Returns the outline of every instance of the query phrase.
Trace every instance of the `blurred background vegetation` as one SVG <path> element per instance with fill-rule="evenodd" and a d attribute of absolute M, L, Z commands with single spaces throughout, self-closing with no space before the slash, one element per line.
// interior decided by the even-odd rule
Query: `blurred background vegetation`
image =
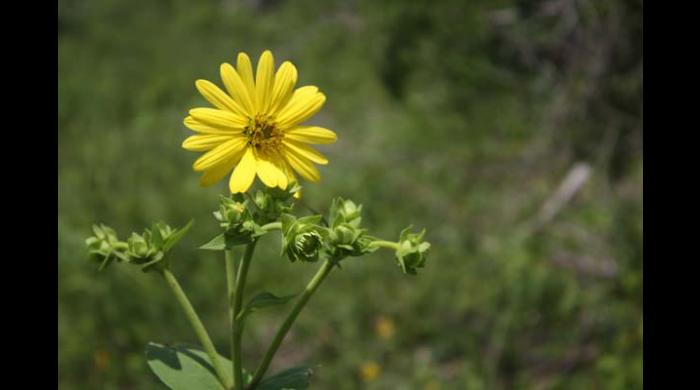
<path fill-rule="evenodd" d="M 156 276 L 121 266 L 100 273 L 87 259 L 83 241 L 94 221 L 113 225 L 122 237 L 157 220 L 181 226 L 194 216 L 195 227 L 179 246 L 173 267 L 222 353 L 228 344 L 224 267 L 221 256 L 194 249 L 218 232 L 211 214 L 226 183 L 202 190 L 190 165 L 198 155 L 179 148 L 188 131 L 181 123 L 189 108 L 206 105 L 193 86 L 199 77 L 218 82 L 219 63 L 235 61 L 237 51 L 245 51 L 255 58 L 268 47 L 279 62 L 290 59 L 299 69 L 300 84 L 316 84 L 329 97 L 325 107 L 312 123 L 336 130 L 339 142 L 321 148 L 332 162 L 321 169 L 323 182 L 305 186 L 305 203 L 324 212 L 333 196 L 342 195 L 365 205 L 366 224 L 378 235 L 392 239 L 408 223 L 427 228 L 433 247 L 427 267 L 416 277 L 402 275 L 388 251 L 345 262 L 342 271 L 332 274 L 290 332 L 270 372 L 299 363 L 318 364 L 312 384 L 319 389 L 453 389 L 546 388 L 625 389 L 642 388 L 642 0 L 351 1 L 289 0 L 206 1 L 64 0 L 59 1 L 59 383 L 63 389 L 162 389 L 143 358 L 146 342 L 196 341 L 165 285 Z M 278 237 L 264 238 L 250 276 L 248 293 L 265 289 L 281 294 L 296 292 L 315 271 L 316 264 L 291 264 L 278 258 Z M 247 330 L 244 353 L 250 369 L 256 364 L 286 310 L 256 314 Z"/>

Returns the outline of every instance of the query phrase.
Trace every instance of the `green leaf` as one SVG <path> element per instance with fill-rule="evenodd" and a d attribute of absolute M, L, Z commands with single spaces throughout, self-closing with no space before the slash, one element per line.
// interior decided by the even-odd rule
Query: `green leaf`
<path fill-rule="evenodd" d="M 310 378 L 313 373 L 310 366 L 300 366 L 285 370 L 261 381 L 259 385 L 256 389 L 261 390 L 304 390 L 309 388 Z"/>
<path fill-rule="evenodd" d="M 232 248 L 237 245 L 247 244 L 251 242 L 253 238 L 264 235 L 267 232 L 261 229 L 258 231 L 256 228 L 256 232 L 251 233 L 247 232 L 243 234 L 231 234 L 223 233 L 218 235 L 207 243 L 199 247 L 199 249 L 208 250 L 221 251 Z"/>
<path fill-rule="evenodd" d="M 227 249 L 226 246 L 226 238 L 224 234 L 222 233 L 213 238 L 212 240 L 205 244 L 199 247 L 199 249 L 208 250 L 223 250 Z"/>
<path fill-rule="evenodd" d="M 150 342 L 146 349 L 146 355 L 150 368 L 163 383 L 173 390 L 224 390 L 223 386 L 219 382 L 212 365 L 206 353 L 194 347 L 181 344 L 176 344 L 172 346 L 166 346 Z M 230 367 L 232 362 L 220 356 L 224 367 Z"/>
<path fill-rule="evenodd" d="M 206 390 L 213 389 L 222 390 L 223 386 L 219 382 L 213 367 L 207 354 L 198 347 L 183 343 L 178 343 L 168 346 L 150 342 L 146 349 L 146 356 L 150 367 L 159 379 L 170 388 L 174 390 Z M 228 359 L 220 355 L 218 356 L 225 371 L 232 377 L 232 362 Z M 247 385 L 252 379 L 252 375 L 244 368 L 243 373 L 244 384 Z"/>
<path fill-rule="evenodd" d="M 182 239 L 184 236 L 190 229 L 193 223 L 193 220 L 190 220 L 185 226 L 178 230 L 172 233 L 165 241 L 163 248 L 164 252 L 168 252 L 172 246 Z"/>
<path fill-rule="evenodd" d="M 249 314 L 260 309 L 273 306 L 282 305 L 288 302 L 299 294 L 294 294 L 280 297 L 268 292 L 261 292 L 254 296 L 244 307 L 240 314 L 239 313 L 239 318 L 242 319 Z"/>

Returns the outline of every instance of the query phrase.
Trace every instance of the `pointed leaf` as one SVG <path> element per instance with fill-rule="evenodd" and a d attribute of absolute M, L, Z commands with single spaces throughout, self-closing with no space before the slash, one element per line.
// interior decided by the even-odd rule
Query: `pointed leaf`
<path fill-rule="evenodd" d="M 222 233 L 213 238 L 212 240 L 205 244 L 199 247 L 201 248 L 198 249 L 209 250 L 223 250 L 227 249 L 226 246 L 226 238 L 224 234 Z"/>
<path fill-rule="evenodd" d="M 194 220 L 190 220 L 185 226 L 178 230 L 172 233 L 165 241 L 163 248 L 164 252 L 168 252 L 172 246 L 182 239 L 192 226 Z"/>
<path fill-rule="evenodd" d="M 279 305 L 282 305 L 288 302 L 299 294 L 295 294 L 283 296 L 280 297 L 268 292 L 261 292 L 254 296 L 245 306 L 239 315 L 239 318 L 243 319 L 244 317 L 253 312 L 263 308 Z"/>
<path fill-rule="evenodd" d="M 285 370 L 261 381 L 257 389 L 260 390 L 304 390 L 309 388 L 310 382 L 310 378 L 313 373 L 310 366 L 300 366 Z"/>

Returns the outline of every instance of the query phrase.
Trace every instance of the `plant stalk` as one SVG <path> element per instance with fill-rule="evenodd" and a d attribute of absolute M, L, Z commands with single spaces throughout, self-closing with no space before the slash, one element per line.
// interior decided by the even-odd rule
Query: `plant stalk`
<path fill-rule="evenodd" d="M 334 263 L 326 259 L 325 261 L 308 284 L 301 296 L 283 323 L 278 330 L 271 344 L 266 352 L 247 389 L 254 389 L 262 379 L 268 368 L 274 356 L 290 328 L 303 308 L 322 282 L 333 268 Z"/>
<path fill-rule="evenodd" d="M 243 326 L 243 322 L 237 318 L 241 310 L 243 295 L 248 271 L 257 241 L 258 239 L 247 245 L 244 255 L 237 272 L 233 300 L 232 335 L 232 361 L 235 368 L 234 375 L 234 389 L 243 389 L 243 381 L 241 359 L 241 343 Z"/>
<path fill-rule="evenodd" d="M 167 283 L 174 293 L 202 346 L 207 354 L 222 385 L 227 389 L 231 388 L 232 382 L 231 378 L 224 369 L 222 363 L 219 359 L 219 356 L 205 328 L 174 275 L 167 269 L 163 269 L 162 274 Z"/>
<path fill-rule="evenodd" d="M 236 271 L 235 266 L 234 254 L 232 249 L 227 249 L 225 253 L 226 277 L 227 281 L 227 299 L 229 310 L 229 314 L 231 330 L 230 339 L 230 354 L 232 362 L 232 373 L 236 373 L 236 363 L 233 357 L 235 355 L 234 332 L 233 324 L 235 319 L 234 301 L 235 289 L 235 275 Z"/>

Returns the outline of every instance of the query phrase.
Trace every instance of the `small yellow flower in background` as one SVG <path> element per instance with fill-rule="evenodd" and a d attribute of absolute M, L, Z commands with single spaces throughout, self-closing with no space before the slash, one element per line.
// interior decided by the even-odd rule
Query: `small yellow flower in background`
<path fill-rule="evenodd" d="M 386 340 L 390 339 L 394 335 L 395 331 L 395 326 L 393 321 L 391 318 L 384 316 L 379 316 L 375 322 L 375 332 L 379 338 Z"/>
<path fill-rule="evenodd" d="M 257 176 L 265 186 L 286 189 L 289 183 L 296 182 L 294 171 L 305 179 L 316 183 L 321 177 L 314 163 L 324 165 L 329 161 L 323 155 L 306 144 L 326 144 L 335 142 L 337 138 L 333 131 L 321 127 L 300 125 L 320 110 L 327 98 L 314 86 L 305 86 L 295 89 L 297 78 L 297 70 L 291 62 L 285 61 L 276 72 L 272 53 L 266 49 L 259 58 L 254 76 L 251 61 L 246 53 L 238 53 L 236 68 L 226 62 L 220 66 L 220 74 L 227 93 L 209 81 L 197 80 L 195 84 L 200 93 L 216 108 L 192 108 L 184 121 L 185 126 L 198 133 L 186 139 L 182 145 L 184 149 L 205 153 L 194 162 L 193 170 L 203 172 L 200 183 L 205 187 L 219 181 L 232 171 L 229 182 L 231 193 L 246 192 Z"/>
<path fill-rule="evenodd" d="M 94 360 L 97 371 L 106 371 L 109 366 L 110 362 L 109 355 L 106 351 L 102 350 L 96 350 L 94 356 Z"/>
<path fill-rule="evenodd" d="M 377 363 L 373 361 L 369 361 L 364 363 L 360 366 L 360 374 L 364 382 L 369 382 L 374 381 L 379 375 L 381 371 L 381 367 Z"/>

